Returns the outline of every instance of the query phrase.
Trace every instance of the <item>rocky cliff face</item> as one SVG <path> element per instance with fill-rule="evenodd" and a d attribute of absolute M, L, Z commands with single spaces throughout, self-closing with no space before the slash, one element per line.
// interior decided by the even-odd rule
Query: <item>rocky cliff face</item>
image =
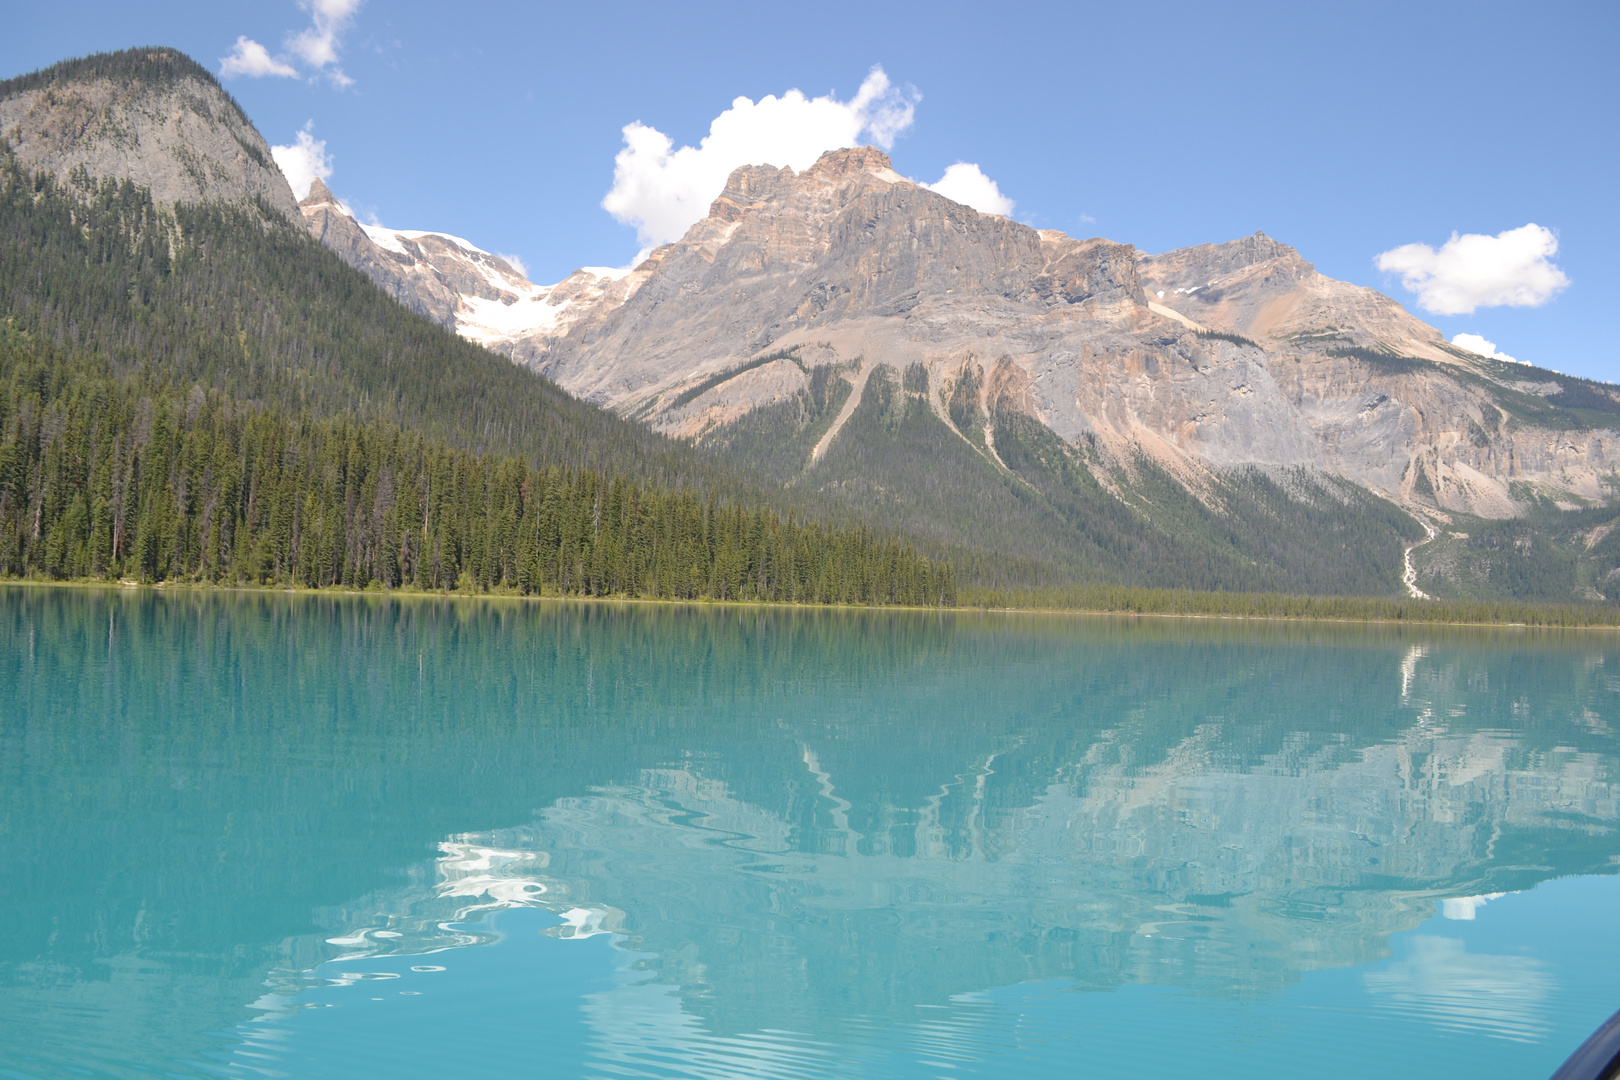
<path fill-rule="evenodd" d="M 601 298 L 623 274 L 602 268 L 584 268 L 555 286 L 536 286 L 505 260 L 458 237 L 427 231 L 402 231 L 360 224 L 319 179 L 298 207 L 313 236 L 408 307 L 489 348 L 509 352 L 517 340 L 564 333 L 573 322 Z"/>
<path fill-rule="evenodd" d="M 361 228 L 314 194 L 303 208 L 315 234 L 405 302 L 468 336 L 548 375 L 575 394 L 634 415 L 668 432 L 703 440 L 757 410 L 805 394 L 816 366 L 833 364 L 854 390 L 842 414 L 803 463 L 812 468 L 856 408 L 876 367 L 921 368 L 935 413 L 996 461 L 992 419 L 999 408 L 1024 412 L 1073 446 L 1085 442 L 1116 462 L 1144 453 L 1196 489 L 1199 476 L 1245 466 L 1298 467 L 1339 475 L 1412 507 L 1506 518 L 1544 496 L 1570 505 L 1604 499 L 1619 461 L 1620 399 L 1612 389 L 1467 355 L 1382 293 L 1326 278 L 1291 248 L 1264 235 L 1150 256 L 1104 238 L 1080 240 L 975 211 L 900 177 L 884 154 L 870 148 L 830 152 L 804 173 L 761 165 L 737 169 L 703 221 L 627 273 L 584 269 L 556 286 L 534 286 L 501 261 L 451 237 Z M 1600 413 L 1576 415 L 1552 404 L 1573 387 Z"/>
<path fill-rule="evenodd" d="M 1232 243 L 1191 248 L 1142 259 L 1142 279 L 1152 301 L 1212 330 L 1252 338 L 1266 353 L 1268 369 L 1289 405 L 1312 431 L 1328 468 L 1410 503 L 1464 511 L 1488 517 L 1511 517 L 1536 490 L 1588 500 L 1604 499 L 1617 463 L 1616 429 L 1620 416 L 1581 419 L 1543 406 L 1583 386 L 1606 413 L 1616 399 L 1612 388 L 1482 359 L 1449 345 L 1441 334 L 1377 291 L 1325 278 L 1292 249 L 1258 234 Z"/>
<path fill-rule="evenodd" d="M 379 247 L 320 179 L 315 179 L 306 198 L 297 205 L 313 236 L 349 264 L 365 273 L 385 291 L 407 306 L 442 324 L 453 326 L 457 297 L 440 278 L 414 260 Z"/>
<path fill-rule="evenodd" d="M 989 419 L 1000 406 L 1027 413 L 1072 445 L 1085 440 L 1119 461 L 1144 452 L 1192 484 L 1199 474 L 1248 465 L 1307 468 L 1340 475 L 1410 505 L 1499 517 L 1515 514 L 1536 491 L 1565 499 L 1600 500 L 1617 465 L 1619 416 L 1580 419 L 1546 404 L 1576 381 L 1471 357 L 1378 292 L 1325 278 L 1292 249 L 1263 235 L 1152 256 L 1104 239 L 1080 240 L 974 211 L 898 176 L 883 153 L 868 149 L 831 152 L 805 172 L 754 166 L 737 170 L 707 217 L 565 323 L 538 327 L 501 347 L 583 397 L 638 415 L 666 430 L 696 438 L 804 388 L 816 364 L 836 363 L 855 389 L 851 410 L 875 365 L 922 368 L 938 416 L 958 427 L 946 403 L 970 386 L 985 429 L 961 433 L 995 455 Z M 1620 409 L 1611 389 L 1583 383 L 1586 392 Z"/>
<path fill-rule="evenodd" d="M 297 221 L 297 206 L 290 188 L 272 159 L 269 146 L 211 74 L 184 55 L 170 49 L 138 49 L 75 60 L 0 83 L 0 140 L 26 170 L 51 172 L 65 179 L 81 169 L 92 178 L 128 179 L 149 189 L 159 203 L 260 200 Z"/>

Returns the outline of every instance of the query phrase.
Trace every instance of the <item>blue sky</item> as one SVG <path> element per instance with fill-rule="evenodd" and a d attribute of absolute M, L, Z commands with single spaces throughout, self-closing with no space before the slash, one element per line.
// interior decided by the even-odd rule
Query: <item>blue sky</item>
<path fill-rule="evenodd" d="M 219 72 L 242 38 L 263 45 L 265 65 L 296 74 L 230 77 L 225 82 L 272 144 L 291 145 L 303 127 L 326 146 L 333 189 L 359 212 L 393 227 L 443 230 L 522 259 L 534 281 L 552 282 L 580 265 L 622 265 L 642 247 L 636 228 L 603 210 L 628 123 L 664 132 L 676 147 L 698 144 L 733 100 L 799 91 L 850 103 L 876 64 L 890 79 L 889 104 L 913 106 L 910 124 L 893 135 L 891 154 L 900 173 L 934 182 L 955 162 L 975 163 L 1028 223 L 1163 250 L 1263 231 L 1297 248 L 1325 274 L 1385 290 L 1447 334 L 1476 333 L 1511 355 L 1568 372 L 1620 381 L 1620 358 L 1611 324 L 1620 284 L 1616 178 L 1620 171 L 1620 5 L 1608 3 L 1068 4 L 466 4 L 333 0 L 228 3 L 62 1 L 14 6 L 0 47 L 0 76 L 20 73 L 70 56 L 139 44 L 172 44 Z M 1492 237 L 1534 223 L 1552 232 L 1512 235 L 1540 250 L 1447 294 L 1448 274 L 1468 276 L 1472 258 L 1502 259 L 1508 244 L 1414 253 L 1377 267 L 1378 254 L 1416 243 L 1440 250 L 1453 232 Z M 1449 311 L 1475 303 L 1473 313 L 1434 314 L 1401 281 L 1431 274 L 1429 302 Z"/>

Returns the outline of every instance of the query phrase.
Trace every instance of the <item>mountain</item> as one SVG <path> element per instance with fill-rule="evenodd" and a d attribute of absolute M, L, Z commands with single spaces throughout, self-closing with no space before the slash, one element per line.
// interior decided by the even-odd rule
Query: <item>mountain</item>
<path fill-rule="evenodd" d="M 176 53 L 142 50 L 65 64 L 0 84 L 0 112 L 26 119 L 0 151 L 0 576 L 428 589 L 853 603 L 953 604 L 952 571 L 889 534 L 776 513 L 756 485 L 707 454 L 570 396 L 545 378 L 459 337 L 399 304 L 312 237 L 275 164 L 247 155 L 257 137 L 210 75 Z M 466 269 L 443 277 L 462 289 L 473 269 L 498 282 L 502 263 L 448 238 L 397 234 L 380 239 L 431 264 L 453 249 Z M 227 135 L 245 149 L 234 174 L 211 157 Z M 165 188 L 176 162 L 200 164 L 193 187 Z M 75 110 L 86 100 L 106 105 L 91 123 Z"/>
<path fill-rule="evenodd" d="M 167 48 L 141 48 L 69 61 L 0 83 L 0 143 L 26 172 L 46 172 L 65 179 L 81 169 L 87 177 L 127 180 L 149 191 L 157 204 L 206 202 L 252 203 L 257 200 L 295 221 L 296 204 L 288 184 L 272 160 L 269 146 L 237 103 L 220 86 L 212 74 L 185 55 Z"/>
<path fill-rule="evenodd" d="M 567 300 L 566 318 L 509 318 L 496 335 L 468 320 L 463 332 L 545 372 L 571 391 L 679 435 L 707 439 L 741 416 L 808 390 L 812 369 L 833 364 L 859 395 L 878 366 L 925 369 L 929 402 L 942 421 L 966 382 L 983 418 L 1005 402 L 1072 445 L 1084 439 L 1115 457 L 1141 451 L 1173 471 L 1201 472 L 1238 466 L 1303 467 L 1340 476 L 1414 506 L 1509 518 L 1529 505 L 1519 486 L 1599 501 L 1614 465 L 1613 432 L 1620 424 L 1620 397 L 1612 387 L 1468 354 L 1377 291 L 1326 278 L 1292 249 L 1263 235 L 1149 256 L 1103 239 L 1079 240 L 973 210 L 898 176 L 883 153 L 869 149 L 830 152 L 803 174 L 761 166 L 736 170 L 706 219 L 595 296 Z M 526 293 L 549 309 L 579 276 Z M 525 307 L 524 283 L 505 278 L 507 307 Z M 961 434 L 994 452 L 992 429 Z M 475 277 L 463 295 L 477 299 L 487 281 Z"/>
<path fill-rule="evenodd" d="M 487 348 L 509 350 L 517 342 L 533 336 L 559 334 L 606 295 L 628 272 L 601 268 L 584 268 L 554 286 L 535 286 L 506 260 L 450 234 L 421 231 L 401 231 L 361 224 L 318 178 L 298 206 L 313 236 L 405 305 Z"/>
<path fill-rule="evenodd" d="M 757 165 L 736 170 L 704 220 L 604 287 L 589 271 L 530 294 L 557 317 L 506 322 L 506 335 L 480 338 L 576 394 L 774 476 L 783 485 L 946 545 L 997 553 L 1019 574 L 1224 588 L 1397 592 L 1405 549 L 1436 526 L 1518 518 L 1540 505 L 1602 508 L 1614 470 L 1620 399 L 1614 387 L 1468 354 L 1377 291 L 1326 278 L 1291 248 L 1263 234 L 1151 256 L 1107 239 L 1078 239 L 972 210 L 899 176 L 886 156 L 872 148 L 829 152 L 803 173 Z M 1594 577 L 1564 538 L 1555 597 L 1592 596 Z M 1513 596 L 1519 587 L 1453 581 L 1418 554 L 1415 572 L 1438 592 Z M 525 306 L 514 286 L 508 308 Z"/>
<path fill-rule="evenodd" d="M 1149 257 L 1106 239 L 1079 240 L 972 210 L 898 176 L 881 152 L 835 151 L 804 172 L 757 168 L 736 171 L 707 218 L 635 270 L 635 290 L 618 306 L 603 305 L 562 334 L 537 334 L 513 353 L 580 394 L 684 435 L 703 436 L 734 412 L 766 404 L 808 380 L 784 357 L 687 395 L 702 382 L 775 353 L 847 367 L 857 397 L 876 366 L 924 369 L 929 402 L 943 421 L 966 383 L 983 418 L 1004 403 L 1073 445 L 1087 440 L 1112 457 L 1142 451 L 1172 471 L 1198 473 L 1244 465 L 1303 467 L 1339 476 L 1414 504 L 1504 518 L 1524 508 L 1510 486 L 1525 483 L 1592 501 L 1603 497 L 1620 405 L 1613 390 L 1485 360 L 1449 347 L 1441 335 L 1374 291 L 1325 278 L 1293 250 L 1263 235 Z M 1570 384 L 1581 387 L 1605 415 L 1594 420 L 1544 407 Z"/>
<path fill-rule="evenodd" d="M 302 213 L 265 143 L 211 74 L 175 50 L 148 48 L 72 60 L 0 83 L 0 109 L 6 140 L 0 158 L 0 319 L 33 343 L 109 360 L 116 374 L 218 390 L 240 400 L 317 418 L 348 415 L 418 430 L 475 453 L 517 454 L 533 462 L 566 462 L 663 482 L 736 485 L 705 456 L 572 397 L 545 379 L 450 333 L 391 301 L 368 279 L 310 236 Z"/>
<path fill-rule="evenodd" d="M 875 149 L 835 150 L 801 173 L 759 165 L 736 170 L 704 221 L 627 272 L 587 268 L 552 286 L 534 285 L 510 262 L 449 234 L 360 225 L 322 184 L 298 206 L 241 111 L 205 70 L 173 51 L 148 49 L 88 58 L 0 83 L 7 243 L 0 245 L 0 314 L 39 348 L 48 342 L 109 359 L 120 378 L 135 372 L 313 419 L 347 415 L 422 432 L 457 447 L 707 488 L 913 538 L 981 585 L 1108 583 L 1214 589 L 1391 595 L 1408 586 L 1441 595 L 1597 600 L 1620 572 L 1620 538 L 1609 544 L 1607 497 L 1620 404 L 1613 387 L 1462 353 L 1386 297 L 1321 276 L 1293 250 L 1262 235 L 1154 256 L 1106 239 L 1077 239 L 975 211 L 906 180 Z"/>

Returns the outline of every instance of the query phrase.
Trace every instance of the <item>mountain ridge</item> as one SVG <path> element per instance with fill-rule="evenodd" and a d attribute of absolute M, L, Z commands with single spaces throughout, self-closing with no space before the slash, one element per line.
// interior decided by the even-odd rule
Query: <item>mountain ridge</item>
<path fill-rule="evenodd" d="M 1505 518 L 1523 509 L 1509 484 L 1532 483 L 1589 501 L 1604 498 L 1604 478 L 1613 472 L 1620 399 L 1599 384 L 1585 383 L 1615 415 L 1595 435 L 1549 410 L 1539 423 L 1517 423 L 1496 397 L 1527 394 L 1531 373 L 1469 356 L 1377 291 L 1324 278 L 1294 250 L 1263 235 L 1152 256 L 1103 238 L 1080 240 L 974 211 L 897 176 L 884 154 L 868 149 L 830 152 L 805 173 L 749 167 L 735 171 L 707 218 L 634 269 L 624 301 L 600 307 L 561 334 L 542 334 L 511 352 L 572 391 L 685 436 L 702 438 L 704 423 L 669 408 L 698 379 L 748 364 L 766 350 L 826 348 L 837 363 L 923 364 L 932 400 L 947 398 L 967 365 L 1067 442 L 1092 439 L 1118 459 L 1141 449 L 1172 470 L 1196 472 L 1237 466 L 1306 467 L 1340 475 L 1415 507 Z M 738 386 L 716 385 L 694 404 L 746 401 L 757 378 L 740 373 Z M 988 415 L 996 404 L 981 392 L 980 411 Z"/>
<path fill-rule="evenodd" d="M 895 368 L 922 361 L 934 391 L 944 395 L 969 355 L 1003 393 L 1014 383 L 1020 407 L 1072 444 L 1079 437 L 1100 440 L 1116 458 L 1141 448 L 1174 472 L 1252 465 L 1305 467 L 1342 475 L 1408 505 L 1498 518 L 1514 516 L 1528 505 L 1512 485 L 1531 483 L 1587 501 L 1600 500 L 1615 463 L 1609 439 L 1542 437 L 1522 426 L 1511 437 L 1500 436 L 1509 413 L 1492 396 L 1561 394 L 1569 383 L 1615 414 L 1620 427 L 1620 397 L 1587 379 L 1537 383 L 1537 368 L 1504 372 L 1502 365 L 1464 352 L 1378 291 L 1323 277 L 1297 251 L 1264 235 L 1150 255 L 1099 237 L 1081 240 L 980 213 L 911 183 L 875 148 L 831 151 L 805 172 L 748 165 L 733 172 L 707 217 L 614 282 L 584 298 L 565 320 L 535 321 L 532 328 L 481 342 L 546 373 L 570 391 L 690 439 L 805 386 L 787 367 L 754 363 L 768 349 L 822 349 L 822 360 L 879 354 Z M 1094 367 L 1068 379 L 1075 401 L 1042 394 L 1036 384 L 1057 373 L 1040 367 L 1042 343 L 1028 341 L 1034 321 L 1094 353 L 1145 351 L 1149 363 L 1173 368 L 1185 360 L 1198 375 L 1226 368 L 1226 385 L 1196 378 L 1204 399 L 1162 407 L 1163 392 L 1177 393 L 1176 379 L 1139 386 L 1125 410 L 1084 392 L 1085 384 L 1130 383 L 1133 373 Z M 911 266 L 893 243 L 880 254 L 860 248 L 881 240 L 839 223 L 858 206 L 872 222 L 892 213 L 897 198 L 943 248 L 931 266 Z M 1077 326 L 1052 314 L 1061 305 L 1083 305 L 1091 326 Z M 946 355 L 952 332 L 939 324 L 981 323 L 979 334 L 954 332 L 957 356 Z M 749 220 L 763 216 L 777 236 L 751 239 Z M 1200 344 L 1218 354 L 1204 370 L 1190 355 Z M 687 391 L 727 371 L 737 374 L 692 397 Z M 1309 362 L 1309 370 L 1274 370 L 1273 359 Z M 1542 409 L 1540 429 L 1558 428 L 1556 409 Z M 979 310 L 964 312 L 948 295 L 966 294 Z M 885 332 L 854 320 L 905 321 Z M 544 303 L 570 282 L 535 288 Z M 841 265 L 824 265 L 842 246 L 853 253 Z"/>
<path fill-rule="evenodd" d="M 360 223 L 319 178 L 298 207 L 312 234 L 402 303 L 478 344 L 500 352 L 530 334 L 562 332 L 629 272 L 600 267 L 582 268 L 554 286 L 535 285 L 505 259 L 450 234 L 428 230 L 397 230 Z"/>
<path fill-rule="evenodd" d="M 1069 507 L 1040 527 L 1009 503 L 1013 531 L 1045 536 L 1044 550 L 1077 552 L 1110 534 L 1107 505 L 1084 491 L 1106 492 L 1160 529 L 1208 529 L 1264 489 L 1252 512 L 1295 519 L 1313 496 L 1289 511 L 1280 492 L 1314 490 L 1332 503 L 1335 477 L 1440 526 L 1516 518 L 1547 501 L 1569 507 L 1604 505 L 1613 482 L 1620 400 L 1613 387 L 1467 354 L 1380 292 L 1324 277 L 1295 250 L 1263 234 L 1152 255 L 1104 238 L 1078 239 L 978 212 L 905 180 L 879 150 L 833 150 L 803 173 L 761 165 L 737 168 L 707 214 L 681 240 L 657 249 L 571 319 L 495 346 L 577 394 L 748 464 L 770 459 L 779 482 L 889 515 L 939 542 L 1016 546 L 981 529 L 937 528 L 944 505 L 896 494 L 932 481 L 894 462 L 902 447 L 850 444 L 861 470 L 833 465 L 841 439 L 879 439 L 913 401 L 951 438 L 935 448 L 951 458 L 959 447 L 1040 505 Z M 1206 588 L 1298 588 L 1309 576 L 1267 581 L 1238 574 L 1239 552 L 1267 542 L 1255 534 L 1220 557 L 1230 569 L 1185 579 Z M 1422 530 L 1398 542 L 1389 532 L 1390 589 L 1400 589 L 1401 548 L 1424 538 Z M 993 498 L 965 457 L 952 466 L 951 482 Z M 1414 559 L 1431 586 L 1451 570 Z"/>
<path fill-rule="evenodd" d="M 621 448 L 659 475 L 760 478 L 788 504 L 901 533 L 995 587 L 1090 582 L 1224 590 L 1387 595 L 1401 591 L 1407 549 L 1443 527 L 1449 536 L 1412 554 L 1415 581 L 1485 598 L 1533 587 L 1542 598 L 1601 599 L 1620 566 L 1603 533 L 1620 403 L 1613 387 L 1468 355 L 1378 292 L 1323 277 L 1295 250 L 1263 234 L 1154 255 L 1106 238 L 1076 238 L 979 212 L 905 179 L 872 147 L 830 151 L 804 171 L 755 165 L 736 169 L 702 221 L 628 270 L 582 269 L 556 285 L 535 285 L 503 258 L 450 234 L 363 225 L 319 182 L 291 217 L 262 193 L 268 173 L 246 151 L 239 110 L 206 72 L 159 53 L 124 58 L 133 73 L 118 83 L 115 63 L 59 66 L 21 79 L 0 106 L 35 118 L 0 155 L 35 178 L 25 159 L 68 170 L 54 194 L 105 214 L 109 229 L 140 244 L 130 297 L 78 270 L 65 232 L 51 266 L 127 314 L 87 326 L 22 286 L 38 256 L 18 250 L 7 304 L 28 325 L 116 351 L 183 330 L 183 376 L 249 388 L 289 407 L 361 408 L 478 450 L 577 445 L 614 462 Z M 170 280 L 212 289 L 210 306 L 162 309 Z M 54 116 L 87 114 L 88 85 L 112 103 L 89 123 L 51 128 Z M 232 160 L 187 174 L 185 137 Z M 138 138 L 111 137 L 105 120 L 144 110 Z M 1550 542 L 1559 554 L 1552 576 L 1520 572 Z M 147 181 L 172 181 L 178 168 L 193 186 L 165 202 Z M 1530 541 L 1479 525 L 1493 518 L 1533 530 Z M 1584 505 L 1580 520 L 1526 517 Z M 637 422 L 610 421 L 562 390 Z M 15 203 L 22 219 L 50 209 Z M 151 190 L 156 217 L 137 204 Z"/>
<path fill-rule="evenodd" d="M 301 219 L 292 191 L 271 157 L 270 148 L 239 105 L 206 69 L 175 49 L 148 47 L 69 60 L 0 83 L 0 144 L 28 171 L 48 172 L 65 179 L 77 173 L 98 179 L 128 180 L 151 191 L 156 202 L 164 204 L 222 201 L 249 203 L 260 200 L 292 222 Z"/>

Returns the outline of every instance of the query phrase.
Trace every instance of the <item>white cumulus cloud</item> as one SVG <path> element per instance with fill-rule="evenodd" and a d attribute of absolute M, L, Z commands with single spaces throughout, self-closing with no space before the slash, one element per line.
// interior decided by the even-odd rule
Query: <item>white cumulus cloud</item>
<path fill-rule="evenodd" d="M 263 45 L 245 36 L 239 36 L 231 53 L 221 59 L 221 74 L 225 79 L 241 75 L 255 78 L 267 76 L 296 77 L 298 73 L 294 67 L 272 57 Z"/>
<path fill-rule="evenodd" d="M 1452 344 L 1468 351 L 1484 357 L 1515 363 L 1519 362 L 1513 357 L 1498 351 L 1496 345 L 1482 336 L 1469 333 L 1457 333 L 1452 340 Z"/>
<path fill-rule="evenodd" d="M 810 99 L 794 88 L 781 96 L 768 95 L 757 102 L 740 96 L 714 120 L 698 146 L 675 147 L 671 137 L 638 121 L 623 127 L 624 147 L 615 158 L 614 184 L 601 205 L 620 222 L 635 226 L 640 241 L 647 249 L 679 239 L 690 226 L 704 217 L 734 168 L 749 164 L 806 169 L 826 150 L 859 145 L 865 138 L 886 150 L 913 121 L 918 95 L 914 89 L 895 87 L 880 67 L 873 68 L 850 101 L 840 101 L 830 95 Z"/>
<path fill-rule="evenodd" d="M 273 158 L 287 180 L 296 199 L 306 198 L 315 179 L 319 178 L 324 182 L 333 172 L 331 156 L 327 153 L 325 140 L 317 140 L 312 136 L 312 121 L 299 131 L 291 145 L 275 145 L 271 147 Z"/>
<path fill-rule="evenodd" d="M 1400 274 L 1403 287 L 1417 295 L 1420 307 L 1439 315 L 1471 314 L 1480 307 L 1503 306 L 1535 307 L 1544 304 L 1570 284 L 1568 277 L 1550 260 L 1558 251 L 1558 238 L 1552 230 L 1532 223 L 1491 236 L 1455 233 L 1437 250 L 1421 243 L 1403 245 L 1377 255 L 1376 266 L 1383 272 Z"/>
<path fill-rule="evenodd" d="M 361 5 L 361 0 L 301 0 L 300 7 L 311 14 L 311 26 L 287 38 L 287 47 L 310 67 L 325 73 L 332 82 L 341 87 L 351 85 L 353 81 L 337 65 L 342 35 L 350 26 Z"/>
<path fill-rule="evenodd" d="M 528 269 L 524 261 L 518 255 L 497 253 L 496 257 L 504 261 L 525 278 L 528 278 Z"/>
<path fill-rule="evenodd" d="M 1000 191 L 996 182 L 984 174 L 977 164 L 959 162 L 948 167 L 940 180 L 924 186 L 952 200 L 984 213 L 1011 217 L 1015 202 Z"/>

